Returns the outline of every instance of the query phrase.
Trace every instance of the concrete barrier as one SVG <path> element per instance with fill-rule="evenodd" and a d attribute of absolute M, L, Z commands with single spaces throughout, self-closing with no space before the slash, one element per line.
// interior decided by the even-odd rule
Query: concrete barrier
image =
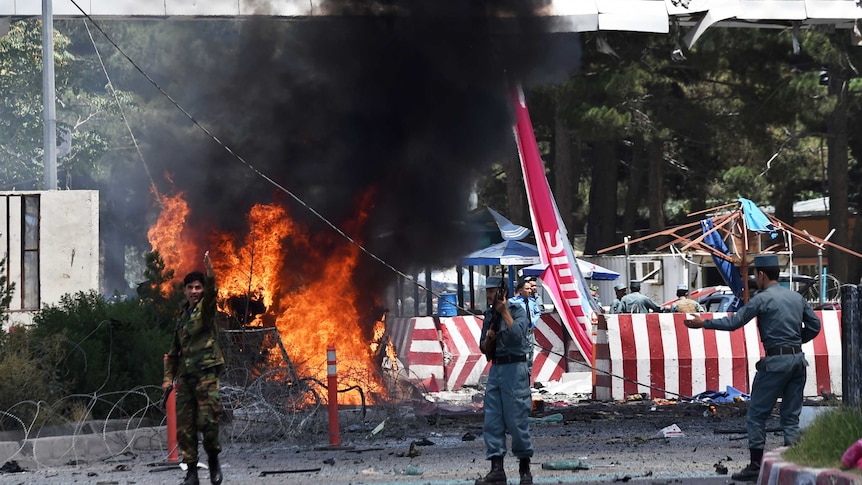
<path fill-rule="evenodd" d="M 151 451 L 166 450 L 166 441 L 167 431 L 165 426 L 156 426 L 97 433 L 91 432 L 74 434 L 46 436 L 25 439 L 18 441 L 0 441 L 0 461 L 5 462 L 11 460 L 30 459 L 43 464 L 63 463 L 83 458 L 104 457 L 115 455 L 127 451 Z M 78 430 L 84 427 L 78 426 Z"/>
<path fill-rule="evenodd" d="M 755 366 L 764 353 L 754 321 L 732 332 L 709 330 L 690 330 L 684 324 L 685 314 L 666 314 L 650 313 L 609 315 L 599 322 L 596 340 L 596 364 L 597 370 L 595 397 L 600 400 L 619 400 L 633 394 L 640 394 L 652 398 L 672 399 L 691 396 L 707 391 L 724 391 L 728 385 L 748 394 L 756 371 Z M 802 346 L 809 364 L 805 395 L 812 396 L 841 389 L 841 341 L 840 312 L 836 311 L 817 312 L 823 324 L 820 334 L 812 341 Z M 703 314 L 708 318 L 727 314 Z"/>
<path fill-rule="evenodd" d="M 651 398 L 673 399 L 693 396 L 706 391 L 724 391 L 728 385 L 748 394 L 756 370 L 755 365 L 764 353 L 754 321 L 735 331 L 689 330 L 683 323 L 685 314 L 635 314 L 605 315 L 598 321 L 595 338 L 596 378 L 594 397 L 600 400 L 619 400 L 635 393 Z M 463 386 L 478 385 L 482 376 L 487 375 L 489 364 L 479 350 L 478 342 L 482 321 L 477 315 L 447 318 L 420 317 L 387 320 L 387 330 L 409 378 L 430 391 L 459 389 Z M 842 378 L 841 319 L 839 311 L 817 312 L 823 324 L 821 333 L 812 341 L 802 346 L 809 364 L 805 395 L 812 396 L 840 391 Z M 558 381 L 565 372 L 590 370 L 574 361 L 580 357 L 576 346 L 565 332 L 557 314 L 544 314 L 536 329 L 537 350 L 533 367 L 533 380 L 540 382 Z M 703 314 L 708 317 L 727 314 Z"/>

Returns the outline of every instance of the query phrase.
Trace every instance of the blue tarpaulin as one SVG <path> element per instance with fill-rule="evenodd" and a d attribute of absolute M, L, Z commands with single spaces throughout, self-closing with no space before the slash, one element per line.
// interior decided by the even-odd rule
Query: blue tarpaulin
<path fill-rule="evenodd" d="M 742 210 L 745 218 L 745 222 L 747 229 L 752 231 L 770 234 L 771 239 L 775 239 L 778 235 L 774 226 L 765 215 L 757 206 L 753 201 L 743 198 L 739 198 L 738 201 L 741 205 Z"/>
<path fill-rule="evenodd" d="M 742 299 L 743 287 L 743 282 L 738 269 L 729 261 L 713 255 L 713 260 L 720 274 L 725 282 L 731 289 L 738 298 Z M 704 239 L 704 243 L 730 257 L 730 252 L 720 235 L 719 231 L 713 231 L 713 223 L 712 218 L 700 220 L 703 234 L 707 234 Z M 735 308 L 728 311 L 735 311 Z"/>
<path fill-rule="evenodd" d="M 750 401 L 750 395 L 742 392 L 731 386 L 726 386 L 726 392 L 712 391 L 706 391 L 692 397 L 696 401 L 705 401 L 721 403 L 734 402 L 738 400 L 745 401 Z"/>

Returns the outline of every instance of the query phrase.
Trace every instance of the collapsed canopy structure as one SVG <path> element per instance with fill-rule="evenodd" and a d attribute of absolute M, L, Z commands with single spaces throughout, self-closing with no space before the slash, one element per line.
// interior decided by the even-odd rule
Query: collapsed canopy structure
<path fill-rule="evenodd" d="M 744 302 L 748 302 L 748 280 L 742 276 L 748 274 L 748 267 L 755 256 L 762 254 L 775 254 L 792 259 L 794 244 L 807 244 L 822 250 L 829 246 L 862 259 L 861 254 L 798 229 L 770 214 L 761 211 L 753 201 L 741 197 L 735 202 L 694 213 L 688 216 L 708 215 L 704 219 L 664 230 L 600 250 L 600 254 L 642 241 L 658 237 L 665 237 L 671 240 L 655 248 L 660 251 L 676 244 L 681 244 L 680 251 L 700 251 L 710 254 L 725 282 Z"/>

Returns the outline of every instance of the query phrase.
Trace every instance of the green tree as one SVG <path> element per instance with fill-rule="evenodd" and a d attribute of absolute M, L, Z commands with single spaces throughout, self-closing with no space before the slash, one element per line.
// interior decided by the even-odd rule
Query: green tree
<path fill-rule="evenodd" d="M 42 72 L 42 37 L 40 21 L 29 19 L 12 23 L 8 34 L 0 40 L 0 89 L 4 94 L 0 104 L 0 188 L 28 189 L 41 187 L 43 170 Z M 55 31 L 54 43 L 55 82 L 56 86 L 58 143 L 65 137 L 71 136 L 69 153 L 58 161 L 58 174 L 68 179 L 84 178 L 89 180 L 95 163 L 107 149 L 108 144 L 105 136 L 95 127 L 104 115 L 115 111 L 113 99 L 105 97 L 103 81 L 101 89 L 90 91 L 92 74 L 82 69 L 81 59 L 70 52 L 71 40 L 60 31 Z"/>

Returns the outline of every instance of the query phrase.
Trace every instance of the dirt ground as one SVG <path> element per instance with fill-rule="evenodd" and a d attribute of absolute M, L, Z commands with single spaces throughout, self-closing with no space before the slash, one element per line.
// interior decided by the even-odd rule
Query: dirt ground
<path fill-rule="evenodd" d="M 535 483 L 622 482 L 641 479 L 658 480 L 682 477 L 725 477 L 744 466 L 748 457 L 745 427 L 746 403 L 715 404 L 714 409 L 699 403 L 660 405 L 647 401 L 627 403 L 585 403 L 548 408 L 536 415 L 531 427 L 535 451 L 533 471 Z M 340 447 L 330 447 L 328 432 L 297 441 L 289 439 L 259 443 L 225 442 L 222 459 L 225 483 L 330 484 L 384 484 L 388 483 L 467 484 L 487 472 L 488 463 L 484 458 L 481 410 L 472 409 L 444 409 L 432 406 L 420 406 L 406 416 L 391 416 L 377 434 L 370 433 L 378 422 L 342 427 Z M 165 465 L 163 453 L 142 452 L 103 459 L 96 457 L 73 464 L 42 466 L 21 461 L 25 473 L 0 473 L 0 484 L 179 484 L 184 474 L 175 464 Z M 511 483 L 517 483 L 517 462 L 510 458 L 504 463 Z M 664 438 L 661 429 L 676 424 L 684 436 Z M 782 445 L 781 433 L 769 432 L 767 449 Z M 572 465 L 577 461 L 578 469 L 546 470 L 543 465 Z M 201 470 L 202 483 L 209 483 L 207 470 Z M 767 428 L 778 427 L 771 420 Z"/>

